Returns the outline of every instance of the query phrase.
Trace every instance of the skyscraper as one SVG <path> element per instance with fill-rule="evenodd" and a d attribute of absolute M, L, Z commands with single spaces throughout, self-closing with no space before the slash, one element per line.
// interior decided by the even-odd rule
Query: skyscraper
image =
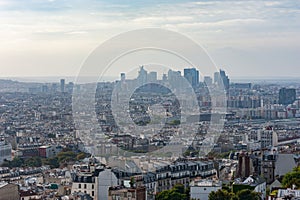
<path fill-rule="evenodd" d="M 143 84 L 147 83 L 147 77 L 148 73 L 147 72 L 144 68 L 145 67 L 141 66 L 139 71 L 138 73 L 138 78 L 137 76 L 138 83 L 141 85 L 145 85 Z"/>
<path fill-rule="evenodd" d="M 156 82 L 157 80 L 157 72 L 152 71 L 154 72 L 149 72 L 148 77 L 147 77 L 149 82 Z"/>
<path fill-rule="evenodd" d="M 58 89 L 58 84 L 57 83 L 53 83 L 51 86 L 51 92 L 56 93 Z"/>
<path fill-rule="evenodd" d="M 204 79 L 204 83 L 209 86 L 212 85 L 212 78 L 209 76 L 205 76 Z"/>
<path fill-rule="evenodd" d="M 225 72 L 226 71 L 220 70 L 220 77 L 223 82 L 224 86 L 224 87 L 227 91 L 229 88 L 230 81 L 228 77 Z"/>
<path fill-rule="evenodd" d="M 48 91 L 48 86 L 47 85 L 43 85 L 42 87 L 42 91 L 43 93 L 47 93 Z"/>
<path fill-rule="evenodd" d="M 71 94 L 73 93 L 74 83 L 72 82 L 70 82 L 66 85 L 65 90 L 65 91 Z"/>
<path fill-rule="evenodd" d="M 220 78 L 220 73 L 219 72 L 215 72 L 214 75 L 214 82 L 215 84 L 219 84 Z"/>
<path fill-rule="evenodd" d="M 120 74 L 121 78 L 121 82 L 124 82 L 126 80 L 126 76 L 125 73 L 122 73 Z"/>
<path fill-rule="evenodd" d="M 163 73 L 162 80 L 164 83 L 167 82 L 168 78 L 166 74 L 164 74 Z"/>
<path fill-rule="evenodd" d="M 61 79 L 60 82 L 60 84 L 61 92 L 65 92 L 65 79 Z"/>
<path fill-rule="evenodd" d="M 296 99 L 296 90 L 292 88 L 281 88 L 279 91 L 279 104 L 288 105 L 288 104 L 292 104 Z"/>
<path fill-rule="evenodd" d="M 223 85 L 225 90 L 228 90 L 229 89 L 230 81 L 228 77 L 225 72 L 226 71 L 220 70 L 219 72 L 215 72 L 214 75 L 214 83 L 220 86 L 222 86 L 223 83 Z"/>
<path fill-rule="evenodd" d="M 182 78 L 181 73 L 182 72 L 178 71 L 169 70 L 168 73 L 168 80 L 169 84 L 173 87 L 171 88 L 178 88 L 182 86 L 183 76 Z"/>
<path fill-rule="evenodd" d="M 188 68 L 184 69 L 184 76 L 187 80 L 192 86 L 192 87 L 196 87 L 194 86 L 198 85 L 199 81 L 199 71 L 194 68 Z"/>

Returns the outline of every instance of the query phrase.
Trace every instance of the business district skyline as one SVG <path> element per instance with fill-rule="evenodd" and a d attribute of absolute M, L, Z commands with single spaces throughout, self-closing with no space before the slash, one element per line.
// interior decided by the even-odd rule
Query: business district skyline
<path fill-rule="evenodd" d="M 292 83 L 296 83 L 300 82 L 300 77 L 286 76 L 237 76 L 233 76 L 229 74 L 230 76 L 230 80 L 235 83 L 249 83 L 247 82 L 256 83 L 280 83 L 285 84 Z M 65 79 L 68 82 L 75 82 L 77 77 L 78 76 L 17 76 L 1 77 L 0 75 L 0 80 L 9 80 L 21 82 L 26 82 L 31 83 L 29 82 L 44 83 L 51 83 L 56 82 L 61 79 Z M 116 76 L 103 76 L 102 79 L 104 81 L 114 81 L 119 79 L 119 74 L 116 74 Z M 87 76 L 85 83 L 89 82 L 89 78 Z M 200 82 L 204 80 L 200 78 Z M 210 76 L 213 77 L 213 74 Z"/>
<path fill-rule="evenodd" d="M 159 2 L 135 1 L 100 1 L 90 0 L 40 1 L 30 0 L 25 3 L 15 0 L 0 0 L 0 15 L 1 19 L 0 38 L 1 43 L 0 52 L 0 77 L 33 76 L 76 76 L 83 62 L 94 49 L 103 42 L 118 34 L 137 29 L 150 28 L 160 28 L 179 32 L 190 37 L 206 49 L 214 61 L 233 77 L 244 76 L 244 74 L 251 77 L 255 76 L 270 77 L 282 76 L 287 77 L 300 77 L 298 54 L 300 49 L 299 25 L 300 2 L 291 0 L 283 1 L 270 0 L 266 1 L 203 1 L 183 0 Z"/>

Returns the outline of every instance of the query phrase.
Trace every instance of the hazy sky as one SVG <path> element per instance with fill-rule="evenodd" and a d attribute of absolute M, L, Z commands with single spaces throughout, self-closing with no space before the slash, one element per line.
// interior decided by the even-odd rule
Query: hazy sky
<path fill-rule="evenodd" d="M 117 34 L 134 29 L 153 27 L 169 29 L 185 34 L 204 46 L 218 66 L 223 69 L 231 76 L 287 76 L 300 77 L 300 0 L 266 1 L 186 1 L 172 0 L 165 1 L 125 0 L 119 1 L 77 0 L 0 0 L 0 76 L 4 77 L 11 76 L 76 76 L 82 63 L 93 50 L 104 41 Z"/>

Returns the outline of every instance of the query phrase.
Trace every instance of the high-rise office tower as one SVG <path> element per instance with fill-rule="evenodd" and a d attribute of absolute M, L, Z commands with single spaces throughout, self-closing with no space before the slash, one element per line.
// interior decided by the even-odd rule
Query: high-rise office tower
<path fill-rule="evenodd" d="M 121 78 L 121 82 L 124 82 L 126 80 L 126 76 L 125 73 L 122 73 L 120 74 Z"/>
<path fill-rule="evenodd" d="M 137 79 L 139 84 L 142 85 L 146 83 L 147 83 L 147 75 L 148 75 L 146 70 L 145 70 L 143 66 L 141 66 L 139 72 L 138 71 L 138 75 Z"/>
<path fill-rule="evenodd" d="M 73 82 L 70 82 L 66 85 L 65 90 L 65 91 L 71 94 L 73 93 L 74 85 L 74 83 Z"/>
<path fill-rule="evenodd" d="M 61 92 L 65 92 L 65 79 L 61 79 L 60 82 L 60 84 Z"/>
<path fill-rule="evenodd" d="M 166 74 L 163 74 L 162 79 L 163 82 L 167 82 L 168 78 Z"/>
<path fill-rule="evenodd" d="M 219 72 L 215 72 L 214 75 L 214 84 L 218 84 L 219 86 L 220 78 L 220 73 Z"/>
<path fill-rule="evenodd" d="M 43 85 L 42 87 L 42 91 L 43 93 L 47 93 L 48 91 L 48 86 L 47 85 Z"/>
<path fill-rule="evenodd" d="M 51 86 L 51 92 L 53 92 L 53 93 L 57 92 L 58 88 L 58 84 L 57 83 L 53 83 Z"/>
<path fill-rule="evenodd" d="M 279 104 L 288 105 L 288 104 L 292 104 L 296 99 L 296 90 L 292 88 L 281 88 L 279 92 Z"/>
<path fill-rule="evenodd" d="M 204 79 L 204 83 L 209 86 L 212 85 L 212 78 L 209 76 L 205 76 Z"/>
<path fill-rule="evenodd" d="M 220 77 L 223 82 L 224 86 L 224 87 L 227 91 L 229 88 L 230 81 L 228 77 L 225 72 L 226 71 L 220 70 Z"/>
<path fill-rule="evenodd" d="M 192 86 L 193 87 L 194 87 L 199 84 L 199 71 L 194 68 L 188 68 L 184 69 L 184 76 L 187 80 Z"/>
<path fill-rule="evenodd" d="M 148 81 L 151 82 L 156 82 L 157 80 L 157 72 L 152 71 L 154 72 L 149 72 L 148 77 Z"/>
<path fill-rule="evenodd" d="M 182 83 L 184 78 L 181 76 L 181 72 L 180 71 L 176 71 L 170 70 L 168 72 L 168 81 L 170 85 L 174 88 L 179 88 L 181 87 L 183 83 Z"/>
<path fill-rule="evenodd" d="M 120 84 L 122 85 L 120 85 L 122 90 L 125 91 L 127 91 L 128 87 L 127 88 L 126 75 L 125 73 L 121 73 L 120 75 L 121 79 Z"/>
<path fill-rule="evenodd" d="M 223 83 L 223 85 L 225 90 L 228 90 L 229 89 L 230 81 L 230 80 L 226 74 L 225 71 L 221 70 L 219 72 L 215 72 L 214 75 L 214 83 L 220 86 L 222 86 Z"/>

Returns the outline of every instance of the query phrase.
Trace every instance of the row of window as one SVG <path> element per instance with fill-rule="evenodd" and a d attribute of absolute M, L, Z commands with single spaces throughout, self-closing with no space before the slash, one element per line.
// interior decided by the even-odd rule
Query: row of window
<path fill-rule="evenodd" d="M 83 184 L 83 188 L 86 189 L 87 189 L 87 184 Z M 78 184 L 78 188 L 81 189 L 82 188 L 82 184 Z M 94 189 L 94 184 L 92 184 L 92 188 L 90 189 Z"/>
<path fill-rule="evenodd" d="M 93 196 L 95 196 L 95 192 L 93 190 L 91 193 L 91 196 L 95 197 Z M 84 191 L 85 194 L 87 194 L 87 191 Z M 81 192 L 81 190 L 77 191 L 80 192 Z"/>

